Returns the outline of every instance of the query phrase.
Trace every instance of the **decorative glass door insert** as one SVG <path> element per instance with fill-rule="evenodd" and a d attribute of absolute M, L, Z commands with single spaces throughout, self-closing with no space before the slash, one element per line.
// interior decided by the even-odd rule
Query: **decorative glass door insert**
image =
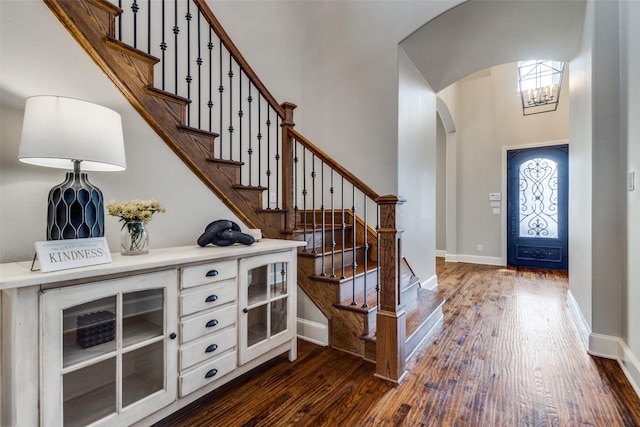
<path fill-rule="evenodd" d="M 519 186 L 520 196 L 519 219 L 519 237 L 548 238 L 556 239 L 558 234 L 558 162 L 548 158 L 534 158 L 520 164 L 519 171 Z"/>

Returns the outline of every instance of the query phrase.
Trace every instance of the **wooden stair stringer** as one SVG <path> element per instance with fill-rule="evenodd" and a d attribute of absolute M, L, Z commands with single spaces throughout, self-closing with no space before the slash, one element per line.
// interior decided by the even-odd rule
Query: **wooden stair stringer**
<path fill-rule="evenodd" d="M 214 192 L 236 216 L 250 228 L 261 228 L 265 237 L 280 238 L 282 219 L 277 215 L 261 215 L 259 207 L 255 204 L 255 196 L 247 195 L 233 187 L 239 182 L 232 180 L 238 173 L 229 169 L 238 167 L 210 161 L 214 133 L 208 136 L 200 135 L 184 126 L 185 113 L 188 100 L 151 88 L 153 84 L 153 67 L 158 59 L 115 40 L 115 18 L 122 10 L 104 0 L 44 0 L 50 9 L 95 62 L 112 81 L 134 108 L 174 152 L 204 184 Z M 207 138 L 211 139 L 209 143 L 204 142 Z"/>

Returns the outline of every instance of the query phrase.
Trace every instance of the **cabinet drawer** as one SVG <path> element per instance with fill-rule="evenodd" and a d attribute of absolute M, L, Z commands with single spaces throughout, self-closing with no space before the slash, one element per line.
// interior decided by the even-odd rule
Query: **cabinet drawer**
<path fill-rule="evenodd" d="M 181 288 L 187 288 L 201 285 L 203 284 L 216 282 L 236 277 L 237 273 L 237 260 L 229 260 L 183 268 L 182 273 Z"/>
<path fill-rule="evenodd" d="M 179 380 L 180 390 L 179 394 L 182 397 L 196 390 L 213 382 L 234 370 L 236 366 L 236 352 L 234 351 L 229 353 L 181 375 Z"/>
<path fill-rule="evenodd" d="M 192 292 L 183 292 L 180 297 L 180 311 L 182 317 L 200 311 L 216 307 L 229 302 L 235 301 L 237 293 L 237 285 L 236 280 L 232 278 L 215 284 L 202 286 L 198 288 L 194 288 Z"/>
<path fill-rule="evenodd" d="M 208 335 L 203 338 L 181 347 L 180 352 L 180 370 L 186 369 L 203 361 L 216 357 L 227 350 L 233 348 L 236 344 L 237 339 L 236 337 L 237 331 L 234 327 L 233 329 L 227 329 L 219 333 Z"/>
<path fill-rule="evenodd" d="M 181 342 L 184 343 L 218 331 L 228 326 L 235 324 L 237 316 L 237 305 L 233 305 L 222 309 L 210 311 L 189 319 L 181 321 L 180 325 L 181 331 Z"/>

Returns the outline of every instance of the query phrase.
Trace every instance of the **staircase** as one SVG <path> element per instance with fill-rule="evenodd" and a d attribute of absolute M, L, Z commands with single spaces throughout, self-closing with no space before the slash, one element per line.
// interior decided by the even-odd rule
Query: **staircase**
<path fill-rule="evenodd" d="M 187 63 L 196 62 L 198 75 L 207 52 L 212 66 L 214 39 L 219 46 L 220 77 L 217 89 L 211 81 L 212 69 L 208 69 L 209 83 L 198 81 L 196 91 L 192 86 L 192 70 L 188 68 L 186 90 L 177 79 L 180 54 L 175 46 L 175 87 L 173 91 L 165 90 L 165 66 L 162 62 L 162 82 L 158 88 L 159 59 L 151 53 L 151 41 L 147 52 L 137 48 L 136 21 L 139 4 L 133 0 L 134 42 L 122 42 L 122 9 L 106 0 L 43 0 L 71 34 L 114 83 L 138 112 L 186 165 L 250 228 L 261 228 L 265 237 L 304 240 L 308 245 L 298 255 L 298 284 L 329 320 L 330 345 L 376 363 L 376 376 L 398 383 L 405 373 L 405 360 L 421 342 L 425 341 L 441 322 L 443 298 L 423 288 L 399 250 L 402 231 L 396 228 L 397 208 L 403 201 L 394 196 L 380 196 L 294 129 L 293 112 L 296 106 L 290 103 L 278 104 L 247 63 L 203 0 L 186 1 L 186 33 L 191 34 L 197 21 L 199 41 L 201 21 L 211 27 L 205 49 L 186 47 Z M 175 6 L 173 34 L 161 40 L 163 58 L 171 36 L 178 42 L 178 2 Z M 219 123 L 213 123 L 214 87 L 219 94 Z M 243 138 L 243 125 L 246 134 L 257 135 L 257 140 Z M 229 71 L 223 75 L 222 65 L 229 58 Z M 228 113 L 223 113 L 222 104 L 231 106 Z M 208 98 L 201 95 L 208 91 Z"/>

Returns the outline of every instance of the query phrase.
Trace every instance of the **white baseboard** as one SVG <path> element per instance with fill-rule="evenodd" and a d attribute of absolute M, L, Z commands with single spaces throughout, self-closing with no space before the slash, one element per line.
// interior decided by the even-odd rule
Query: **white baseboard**
<path fill-rule="evenodd" d="M 447 255 L 447 254 L 446 250 L 436 250 L 435 252 L 435 256 L 438 257 L 446 257 Z"/>
<path fill-rule="evenodd" d="M 445 253 L 445 262 L 458 262 L 457 255 L 455 254 L 451 254 L 447 253 L 446 255 Z"/>
<path fill-rule="evenodd" d="M 640 398 L 640 363 L 637 358 L 621 338 L 599 334 L 592 333 L 590 336 L 588 353 L 594 356 L 617 360 L 627 378 Z"/>
<path fill-rule="evenodd" d="M 477 264 L 494 265 L 499 266 L 503 265 L 501 257 L 478 256 L 474 255 L 469 255 L 459 254 L 455 256 L 457 260 L 452 262 L 460 262 Z M 445 257 L 445 261 L 448 261 L 448 254 L 446 259 Z"/>
<path fill-rule="evenodd" d="M 594 356 L 617 360 L 627 378 L 640 398 L 640 363 L 637 358 L 622 339 L 617 337 L 594 333 L 586 321 L 575 299 L 570 290 L 567 292 L 567 301 L 574 321 L 578 329 L 581 338 L 589 354 Z"/>
<path fill-rule="evenodd" d="M 299 318 L 297 320 L 297 332 L 298 338 L 308 341 L 321 346 L 329 346 L 328 333 L 328 325 L 327 325 Z"/>
<path fill-rule="evenodd" d="M 585 349 L 589 350 L 589 337 L 591 333 L 591 329 L 583 315 L 570 289 L 567 293 L 567 302 L 575 324 L 577 328 Z"/>
<path fill-rule="evenodd" d="M 421 288 L 426 289 L 433 290 L 437 289 L 438 284 L 437 279 L 437 275 L 433 275 L 428 279 L 420 283 Z"/>
<path fill-rule="evenodd" d="M 626 376 L 629 380 L 635 391 L 640 398 L 640 362 L 637 358 L 626 345 L 626 343 L 622 342 L 623 346 L 622 352 L 623 352 L 622 360 L 618 360 Z"/>

